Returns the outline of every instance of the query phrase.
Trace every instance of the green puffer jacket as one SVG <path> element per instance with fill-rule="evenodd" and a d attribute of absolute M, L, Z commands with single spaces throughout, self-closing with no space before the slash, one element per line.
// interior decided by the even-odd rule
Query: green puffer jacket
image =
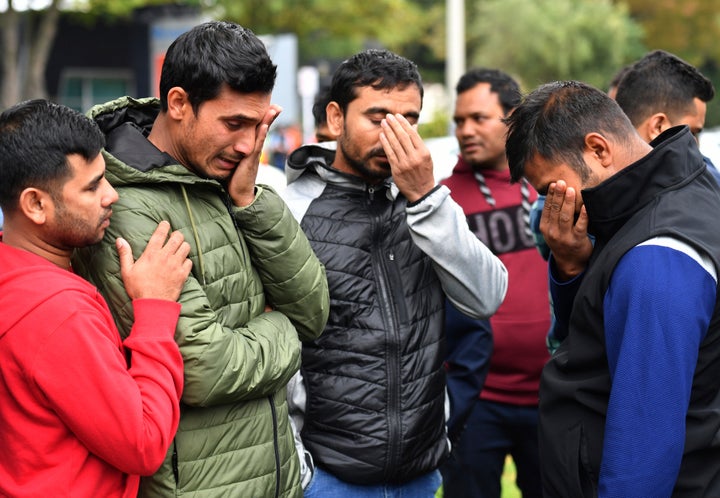
<path fill-rule="evenodd" d="M 235 208 L 219 182 L 200 178 L 152 146 L 140 131 L 148 132 L 160 108 L 157 100 L 124 98 L 91 109 L 90 116 L 97 121 L 107 136 L 107 177 L 120 196 L 113 208 L 112 222 L 101 244 L 78 251 L 73 259 L 74 270 L 94 283 L 106 298 L 122 334 L 129 334 L 133 321 L 132 306 L 122 284 L 114 241 L 119 235 L 128 240 L 137 259 L 160 220 L 168 220 L 174 230 L 180 230 L 190 244 L 193 270 L 181 293 L 182 310 L 175 336 L 185 361 L 185 379 L 179 430 L 163 465 L 153 477 L 143 479 L 140 496 L 155 497 L 182 496 L 195 497 L 302 497 L 299 481 L 299 462 L 288 417 L 285 386 L 300 366 L 300 341 L 317 338 L 327 322 L 329 298 L 325 273 L 298 224 L 279 196 L 270 187 L 258 186 L 254 203 L 245 208 Z M 264 313 L 266 302 L 274 311 Z"/>

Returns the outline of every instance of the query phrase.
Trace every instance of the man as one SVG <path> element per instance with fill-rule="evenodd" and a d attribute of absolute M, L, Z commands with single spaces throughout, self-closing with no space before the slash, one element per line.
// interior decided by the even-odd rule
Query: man
<path fill-rule="evenodd" d="M 717 289 L 717 270 L 720 263 L 720 191 L 705 166 L 688 127 L 671 128 L 647 145 L 617 104 L 601 91 L 577 82 L 558 82 L 538 87 L 508 119 L 507 153 L 514 181 L 525 176 L 540 193 L 548 193 L 543 223 L 595 235 L 595 245 L 571 307 L 555 299 L 556 313 L 569 323 L 569 334 L 543 371 L 540 395 L 540 448 L 545 496 L 719 496 L 720 492 L 720 446 L 717 439 L 720 423 L 720 316 Z M 551 287 L 573 284 L 582 268 L 564 265 L 572 259 L 551 244 Z"/>
<path fill-rule="evenodd" d="M 509 287 L 507 296 L 498 310 L 488 321 L 473 321 L 451 309 L 448 313 L 448 336 L 455 339 L 448 352 L 449 388 L 456 401 L 453 406 L 457 420 L 450 430 L 461 436 L 443 470 L 444 488 L 450 497 L 499 497 L 501 493 L 501 477 L 507 454 L 512 455 L 517 471 L 517 483 L 524 497 L 540 496 L 540 479 L 537 442 L 537 410 L 540 373 L 549 356 L 544 340 L 550 325 L 547 280 L 547 265 L 535 248 L 529 228 L 529 211 L 538 194 L 524 181 L 512 185 L 504 148 L 507 127 L 503 121 L 521 101 L 521 95 L 518 83 L 503 71 L 479 68 L 463 74 L 456 87 L 457 95 L 454 113 L 455 133 L 460 149 L 460 156 L 451 176 L 442 182 L 450 188 L 454 200 L 462 207 L 471 230 L 501 259 L 508 271 Z M 491 351 L 488 372 L 486 360 Z M 482 377 L 485 370 L 487 375 L 483 386 Z"/>
<path fill-rule="evenodd" d="M 302 380 L 291 395 L 304 419 L 299 419 L 304 443 L 317 467 L 304 496 L 396 496 L 433 497 L 441 481 L 438 468 L 448 452 L 444 412 L 444 304 L 446 296 L 462 311 L 474 317 L 487 317 L 497 309 L 506 291 L 506 272 L 500 261 L 470 232 L 459 208 L 452 200 L 446 187 L 435 186 L 430 153 L 416 131 L 424 93 L 416 64 L 386 50 L 367 50 L 344 61 L 333 76 L 327 115 L 330 132 L 338 138 L 336 151 L 316 145 L 303 146 L 289 157 L 287 201 L 327 270 L 331 299 L 330 320 L 321 338 L 303 344 Z"/>
<path fill-rule="evenodd" d="M 697 140 L 704 127 L 708 102 L 714 98 L 715 91 L 712 82 L 695 67 L 676 56 L 663 50 L 655 50 L 647 54 L 631 66 L 618 84 L 615 99 L 641 135 L 648 143 L 668 128 L 679 125 L 687 125 Z M 720 183 L 720 173 L 708 158 L 704 158 L 708 169 Z"/>
<path fill-rule="evenodd" d="M 704 126 L 708 102 L 712 100 L 715 92 L 711 81 L 696 68 L 673 54 L 660 50 L 656 50 L 649 53 L 629 67 L 618 84 L 615 98 L 643 139 L 650 142 L 668 128 L 683 124 L 688 125 L 692 134 L 697 138 Z"/>
<path fill-rule="evenodd" d="M 629 65 L 622 66 L 613 76 L 611 80 L 608 85 L 607 93 L 612 99 L 616 98 L 618 86 L 627 72 L 632 68 L 632 64 L 627 64 Z"/>
<path fill-rule="evenodd" d="M 315 99 L 312 109 L 315 125 L 315 138 L 318 143 L 330 141 L 334 141 L 335 137 L 330 133 L 327 121 L 327 117 L 326 108 L 330 98 L 329 92 L 329 88 L 323 88 L 318 93 Z"/>
<path fill-rule="evenodd" d="M 670 127 L 687 124 L 696 141 L 704 126 L 707 104 L 714 96 L 715 91 L 711 81 L 693 66 L 672 54 L 656 49 L 622 70 L 622 76 L 616 79 L 615 99 L 628 117 L 640 136 L 649 143 Z M 573 272 L 578 273 L 584 268 L 591 252 L 592 247 L 584 230 L 570 230 L 566 232 L 553 232 L 548 235 L 555 240 L 547 241 L 568 257 L 555 258 L 574 267 Z M 567 326 L 562 320 L 554 325 L 550 338 L 557 345 L 567 334 Z M 709 172 L 720 182 L 720 173 L 707 157 L 703 157 Z M 565 288 L 556 298 L 566 301 L 572 301 L 572 293 L 568 292 L 577 286 L 573 285 Z M 544 209 L 541 205 L 534 208 L 535 216 Z M 565 189 L 561 187 L 554 192 L 559 196 Z M 574 229 L 583 226 L 581 221 Z M 544 237 L 535 231 L 539 239 Z M 542 220 L 538 225 L 542 231 Z"/>
<path fill-rule="evenodd" d="M 16 497 L 62 496 L 85 497 L 136 497 L 140 475 L 150 475 L 160 466 L 178 425 L 182 387 L 182 359 L 172 336 L 181 310 L 177 300 L 192 263 L 187 258 L 189 247 L 178 231 L 168 237 L 169 225 L 163 221 L 154 231 L 143 254 L 134 262 L 128 242 L 116 239 L 122 283 L 131 299 L 127 307 L 135 318 L 129 336 L 122 342 L 107 305 L 94 287 L 74 274 L 70 262 L 72 249 L 97 243 L 106 232 L 117 194 L 104 177 L 105 164 L 100 152 L 105 140 L 94 122 L 74 110 L 42 100 L 19 103 L 0 114 L 0 204 L 5 214 L 5 229 L 0 234 L 0 450 L 0 495 Z"/>
<path fill-rule="evenodd" d="M 167 50 L 160 82 L 160 100 L 126 98 L 93 108 L 90 113 L 107 136 L 108 177 L 120 194 L 111 235 L 122 232 L 132 241 L 145 241 L 155 220 L 166 219 L 190 241 L 193 270 L 181 295 L 182 311 L 175 336 L 185 363 L 185 382 L 180 426 L 172 448 L 158 472 L 141 483 L 141 496 L 211 495 L 239 497 L 300 496 L 299 464 L 288 416 L 285 386 L 300 366 L 300 340 L 315 338 L 323 329 L 328 313 L 327 283 L 323 269 L 289 210 L 272 189 L 255 183 L 259 157 L 269 126 L 280 110 L 269 102 L 276 72 L 263 44 L 251 31 L 229 22 L 206 22 L 181 35 Z M 75 260 L 76 266 L 98 284 L 108 299 L 122 333 L 129 329 L 128 297 L 118 285 L 117 265 L 107 237 L 100 246 L 82 252 Z"/>

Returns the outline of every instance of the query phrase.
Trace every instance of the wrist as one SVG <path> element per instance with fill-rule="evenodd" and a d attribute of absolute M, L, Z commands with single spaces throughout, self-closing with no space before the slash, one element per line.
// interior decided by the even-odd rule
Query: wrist
<path fill-rule="evenodd" d="M 246 192 L 240 192 L 231 194 L 231 198 L 233 203 L 236 207 L 246 207 L 250 205 L 254 202 L 257 188 L 253 187 L 252 191 Z"/>

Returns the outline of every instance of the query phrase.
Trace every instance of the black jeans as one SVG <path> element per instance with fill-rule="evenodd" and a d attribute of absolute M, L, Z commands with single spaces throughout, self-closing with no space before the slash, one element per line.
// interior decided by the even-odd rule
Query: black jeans
<path fill-rule="evenodd" d="M 458 443 L 453 449 L 450 458 L 442 467 L 444 498 L 499 498 L 501 494 L 501 476 L 507 455 L 511 455 L 515 464 L 517 475 L 516 483 L 524 498 L 542 497 L 537 434 L 538 407 L 528 407 L 478 400 L 473 409 Z"/>

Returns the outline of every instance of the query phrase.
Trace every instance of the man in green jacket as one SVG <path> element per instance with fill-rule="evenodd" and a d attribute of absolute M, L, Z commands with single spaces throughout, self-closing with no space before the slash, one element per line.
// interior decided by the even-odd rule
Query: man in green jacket
<path fill-rule="evenodd" d="M 299 460 L 294 444 L 286 403 L 286 385 L 300 365 L 300 341 L 318 338 L 328 317 L 328 290 L 324 270 L 288 208 L 272 189 L 255 183 L 262 143 L 280 108 L 269 103 L 277 71 L 260 40 L 251 31 L 234 24 L 214 21 L 203 24 L 180 36 L 167 51 L 160 82 L 160 100 L 122 98 L 94 108 L 89 113 L 106 135 L 107 178 L 119 193 L 112 225 L 101 244 L 76 253 L 73 268 L 96 284 L 105 296 L 122 333 L 128 333 L 133 318 L 129 299 L 123 288 L 112 240 L 121 235 L 134 247 L 144 247 L 158 221 L 166 220 L 190 242 L 193 270 L 180 296 L 182 310 L 175 336 L 183 356 L 185 380 L 180 425 L 173 445 L 158 472 L 142 481 L 140 496 L 245 497 L 300 497 Z"/>

